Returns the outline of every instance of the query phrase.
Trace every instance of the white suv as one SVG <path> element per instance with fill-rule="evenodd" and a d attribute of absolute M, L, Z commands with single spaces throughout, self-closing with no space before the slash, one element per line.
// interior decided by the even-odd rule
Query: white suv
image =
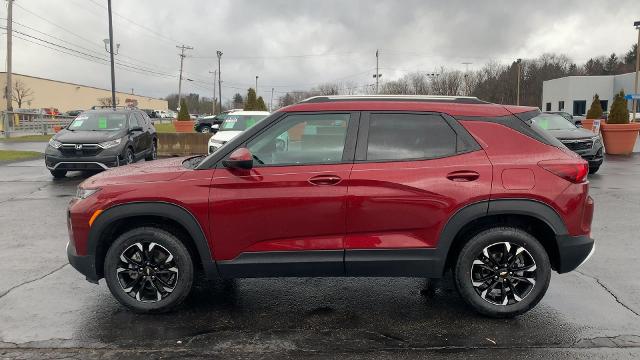
<path fill-rule="evenodd" d="M 208 143 L 208 150 L 209 154 L 213 153 L 223 145 L 244 131 L 270 115 L 270 113 L 266 111 L 235 111 L 226 115 L 216 134 L 211 137 Z"/>

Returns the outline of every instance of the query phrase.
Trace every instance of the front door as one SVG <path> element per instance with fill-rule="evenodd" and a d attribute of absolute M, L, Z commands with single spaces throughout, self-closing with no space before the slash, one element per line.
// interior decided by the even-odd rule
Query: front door
<path fill-rule="evenodd" d="M 389 276 L 428 276 L 439 260 L 434 251 L 438 244 L 438 235 L 450 216 L 466 204 L 488 199 L 492 177 L 492 167 L 485 153 L 460 124 L 450 117 L 429 113 L 382 113 L 364 113 L 356 153 L 356 160 L 349 181 L 345 262 L 346 275 Z"/>
<path fill-rule="evenodd" d="M 244 144 L 254 156 L 254 167 L 249 170 L 236 170 L 220 167 L 215 170 L 210 197 L 210 222 L 214 245 L 214 254 L 222 276 L 248 277 L 253 276 L 344 275 L 343 243 L 346 232 L 346 199 L 348 178 L 352 167 L 355 142 L 356 116 L 349 113 L 307 113 L 286 115 Z"/>

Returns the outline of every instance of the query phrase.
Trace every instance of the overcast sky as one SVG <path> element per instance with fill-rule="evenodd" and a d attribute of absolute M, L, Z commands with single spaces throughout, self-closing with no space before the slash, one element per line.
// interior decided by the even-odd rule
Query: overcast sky
<path fill-rule="evenodd" d="M 159 97 L 177 92 L 179 63 L 177 44 L 193 46 L 185 60 L 184 77 L 195 80 L 183 82 L 183 92 L 197 92 L 204 96 L 212 97 L 213 75 L 208 72 L 217 68 L 216 50 L 222 50 L 223 101 L 255 84 L 255 76 L 259 75 L 258 92 L 269 102 L 271 89 L 275 88 L 276 98 L 288 89 L 307 89 L 322 82 L 349 81 L 361 86 L 373 83 L 376 49 L 380 49 L 380 71 L 384 80 L 391 80 L 415 70 L 431 72 L 440 67 L 464 70 L 466 61 L 473 70 L 491 60 L 507 64 L 517 57 L 532 58 L 546 52 L 564 53 L 580 64 L 593 55 L 624 54 L 638 38 L 632 24 L 640 18 L 640 0 L 592 1 L 539 0 L 535 1 L 414 1 L 280 0 L 230 1 L 200 0 L 113 0 L 115 41 L 121 45 L 116 60 L 123 65 L 116 68 L 116 90 Z M 14 72 L 110 89 L 110 67 L 96 58 L 108 58 L 102 41 L 108 36 L 107 0 L 15 0 L 13 16 L 15 33 L 13 53 Z M 60 45 L 93 56 L 90 61 L 58 51 L 72 52 Z M 47 40 L 51 49 L 27 41 L 44 44 L 30 36 Z M 6 6 L 0 15 L 4 27 L 6 23 Z M 1 45 L 0 57 L 6 58 L 6 47 Z M 3 29 L 2 43 L 6 43 L 6 33 Z"/>

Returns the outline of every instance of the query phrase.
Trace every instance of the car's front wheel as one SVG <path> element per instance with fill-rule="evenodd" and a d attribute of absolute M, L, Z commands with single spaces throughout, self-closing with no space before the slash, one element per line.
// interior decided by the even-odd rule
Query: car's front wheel
<path fill-rule="evenodd" d="M 511 317 L 524 313 L 531 309 L 542 299 L 549 285 L 551 268 L 548 256 L 544 248 L 537 239 L 522 229 L 510 227 L 496 227 L 481 232 L 471 238 L 464 246 L 459 253 L 454 270 L 455 284 L 462 298 L 478 312 L 485 315 L 498 318 Z"/>
<path fill-rule="evenodd" d="M 135 162 L 135 156 L 132 148 L 128 147 L 125 151 L 123 157 L 125 166 L 126 165 L 131 164 Z"/>
<path fill-rule="evenodd" d="M 211 128 L 208 126 L 203 126 L 200 128 L 200 132 L 203 133 L 209 133 L 211 132 Z"/>
<path fill-rule="evenodd" d="M 174 235 L 164 230 L 153 227 L 141 227 L 124 233 L 116 239 L 107 252 L 104 264 L 104 276 L 111 292 L 118 301 L 135 312 L 146 313 L 154 313 L 168 311 L 181 303 L 188 295 L 192 287 L 194 275 L 194 268 L 192 259 L 185 245 Z"/>
<path fill-rule="evenodd" d="M 596 166 L 590 166 L 589 169 L 589 174 L 594 174 L 599 170 L 600 166 L 600 165 Z"/>

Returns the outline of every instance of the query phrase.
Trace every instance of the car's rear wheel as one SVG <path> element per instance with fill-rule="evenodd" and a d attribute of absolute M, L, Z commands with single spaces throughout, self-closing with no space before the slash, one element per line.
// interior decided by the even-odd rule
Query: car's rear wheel
<path fill-rule="evenodd" d="M 107 252 L 104 265 L 104 275 L 108 286 L 112 294 L 120 303 L 136 312 L 145 313 L 154 313 L 168 311 L 181 303 L 188 295 L 193 285 L 194 269 L 192 259 L 186 247 L 172 234 L 164 230 L 152 227 L 142 227 L 127 232 L 118 237 Z"/>
<path fill-rule="evenodd" d="M 464 246 L 459 253 L 454 270 L 455 284 L 462 298 L 478 312 L 485 315 L 498 318 L 511 317 L 524 313 L 531 309 L 542 299 L 549 285 L 551 268 L 548 256 L 543 246 L 533 236 L 521 229 L 509 227 L 496 227 L 481 232 L 472 237 Z"/>
<path fill-rule="evenodd" d="M 50 170 L 51 173 L 54 178 L 64 178 L 66 175 L 67 171 L 65 170 Z"/>
<path fill-rule="evenodd" d="M 149 154 L 145 156 L 145 160 L 147 161 L 156 160 L 157 158 L 157 140 L 154 139 L 152 142 L 152 146 L 151 150 Z"/>

